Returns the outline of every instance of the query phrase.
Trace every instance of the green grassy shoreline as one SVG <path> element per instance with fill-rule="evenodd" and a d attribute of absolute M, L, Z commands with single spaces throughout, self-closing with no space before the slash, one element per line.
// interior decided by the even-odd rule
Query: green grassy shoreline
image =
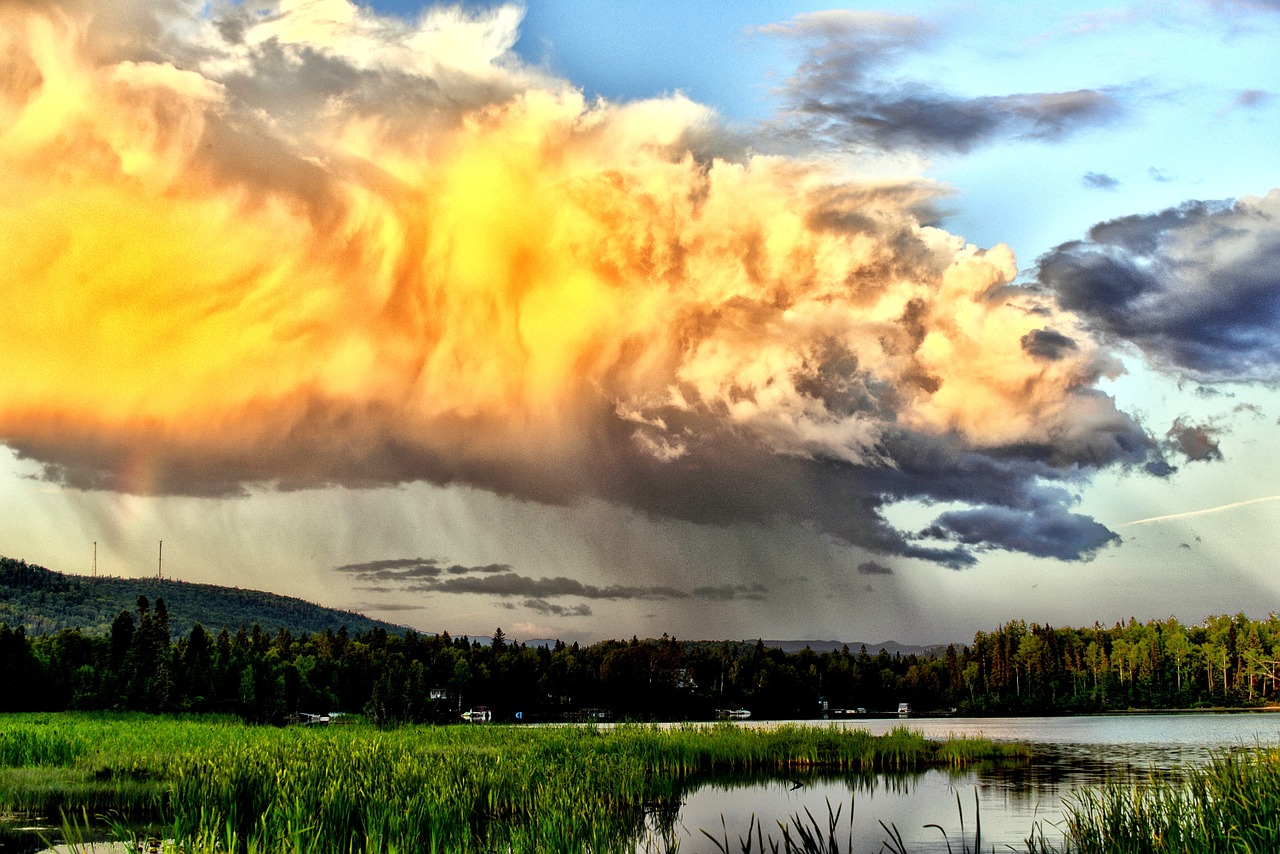
<path fill-rule="evenodd" d="M 577 851 L 631 851 L 637 837 L 699 775 L 731 772 L 774 773 L 820 769 L 852 774 L 965 766 L 978 761 L 1026 757 L 1021 748 L 968 737 L 935 743 L 903 727 L 881 737 L 842 727 L 787 726 L 750 728 L 727 724 L 674 726 L 621 725 L 612 727 L 410 726 L 384 731 L 362 723 L 324 728 L 248 726 L 231 719 L 158 717 L 135 714 L 0 714 L 0 809 L 118 815 L 129 821 L 154 821 L 187 852 Z"/>

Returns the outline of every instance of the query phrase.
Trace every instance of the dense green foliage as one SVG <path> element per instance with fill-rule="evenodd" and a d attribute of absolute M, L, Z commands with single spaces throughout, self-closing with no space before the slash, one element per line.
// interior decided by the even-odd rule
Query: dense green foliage
<path fill-rule="evenodd" d="M 381 724 L 455 719 L 461 708 L 488 705 L 497 720 L 563 720 L 593 709 L 630 719 L 707 719 L 719 708 L 749 708 L 757 719 L 819 717 L 823 706 L 890 711 L 901 701 L 923 710 L 953 707 L 976 713 L 1047 712 L 1256 704 L 1276 700 L 1280 621 L 1218 616 L 1190 629 L 1173 620 L 1090 629 L 1055 629 L 1016 622 L 977 636 L 972 646 L 928 656 L 808 651 L 790 654 L 756 643 L 679 642 L 670 638 L 531 647 L 497 637 L 491 642 L 375 630 L 351 635 L 345 628 L 297 636 L 283 629 L 271 636 L 256 626 L 209 634 L 198 624 L 185 636 L 173 637 L 166 601 L 142 596 L 132 612 L 120 612 L 104 637 L 71 630 L 35 637 L 0 624 L 0 684 L 13 687 L 0 695 L 0 711 L 102 709 L 233 713 L 250 720 L 281 720 L 295 712 L 362 711 Z"/>
<path fill-rule="evenodd" d="M 1011 622 L 990 633 L 979 633 L 948 670 L 947 686 L 954 704 L 977 712 L 1089 711 L 1113 709 L 1253 705 L 1280 700 L 1280 619 L 1273 613 L 1262 621 L 1239 615 L 1210 617 L 1197 626 L 1186 626 L 1172 619 L 1075 629 Z"/>
<path fill-rule="evenodd" d="M 722 708 L 748 708 L 756 718 L 812 718 L 829 709 L 893 710 L 903 701 L 920 711 L 954 708 L 969 713 L 1051 713 L 1121 709 L 1252 705 L 1275 701 L 1280 693 L 1280 618 L 1213 617 L 1194 627 L 1172 619 L 1073 629 L 1014 622 L 976 635 L 971 645 L 924 655 L 867 654 L 867 650 L 787 653 L 759 642 L 681 642 L 670 638 L 532 647 L 506 640 L 500 628 L 490 642 L 424 635 L 377 625 L 312 631 L 264 630 L 261 623 L 219 624 L 215 608 L 209 633 L 195 618 L 201 600 L 182 599 L 190 629 L 179 628 L 169 594 L 203 586 L 132 580 L 134 599 L 113 617 L 105 631 L 70 629 L 37 634 L 0 620 L 0 683 L 14 689 L 0 693 L 0 711 L 100 709 L 234 713 L 251 720 L 281 720 L 296 712 L 355 711 L 384 723 L 454 720 L 463 708 L 488 705 L 498 720 L 562 720 L 595 709 L 620 719 L 708 719 Z M 11 598 L 33 603 L 67 597 L 93 580 L 75 579 L 0 558 L 0 578 Z M 149 598 L 146 584 L 158 585 L 164 597 Z"/>
<path fill-rule="evenodd" d="M 139 597 L 134 613 L 120 612 L 105 637 L 70 630 L 33 638 L 0 624 L 0 679 L 16 689 L 0 696 L 0 711 L 108 710 L 229 712 L 250 720 L 282 720 L 296 712 L 357 711 L 383 723 L 455 720 L 460 709 L 488 705 L 498 720 L 557 720 L 582 716 L 584 709 L 609 710 L 610 716 L 644 719 L 707 719 L 722 707 L 749 707 L 758 718 L 815 717 L 819 707 L 819 681 L 825 677 L 830 689 L 876 708 L 895 708 L 902 676 L 917 666 L 914 658 L 805 652 L 789 655 L 758 643 L 686 644 L 669 639 L 534 648 L 504 641 L 499 630 L 491 643 L 377 630 L 351 635 L 345 628 L 296 637 L 284 629 L 271 636 L 256 627 L 212 635 L 197 624 L 186 637 L 172 638 L 165 600 Z"/>
<path fill-rule="evenodd" d="M 128 780 L 137 784 L 114 809 L 158 822 L 188 851 L 631 851 L 643 832 L 669 832 L 683 791 L 703 776 L 732 771 L 800 773 L 815 766 L 852 775 L 887 769 L 913 769 L 1015 755 L 1016 749 L 974 739 L 939 745 L 903 728 L 877 738 L 861 730 L 789 726 L 761 729 L 725 725 L 660 728 L 634 725 L 614 727 L 405 727 L 384 731 L 365 725 L 275 728 L 245 726 L 228 720 L 140 716 L 37 715 L 0 717 L 0 809 L 102 808 L 114 784 Z M 64 790 L 30 786 L 32 769 L 55 773 Z"/>
<path fill-rule="evenodd" d="M 357 613 L 326 608 L 295 598 L 258 591 L 154 578 L 85 577 L 58 573 L 33 564 L 0 556 L 0 620 L 14 629 L 22 627 L 28 635 L 44 635 L 77 628 L 89 635 L 105 635 L 121 610 L 132 610 L 139 595 L 166 600 L 173 632 L 185 636 L 198 620 L 207 626 L 250 626 L 256 623 L 273 633 L 283 627 L 294 633 L 309 633 L 345 625 L 352 631 L 366 631 L 378 628 L 399 632 L 402 628 L 365 617 Z"/>

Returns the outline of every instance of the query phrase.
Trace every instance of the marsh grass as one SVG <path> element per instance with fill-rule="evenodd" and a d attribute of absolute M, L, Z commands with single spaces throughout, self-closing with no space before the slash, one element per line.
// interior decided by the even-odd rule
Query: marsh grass
<path fill-rule="evenodd" d="M 753 814 L 750 819 L 746 834 L 737 836 L 732 844 L 723 820 L 719 838 L 703 828 L 702 833 L 721 854 L 823 854 L 854 854 L 854 801 L 850 801 L 847 834 L 840 833 L 843 804 L 834 806 L 828 799 L 826 822 L 815 817 L 808 808 L 793 815 L 789 821 L 777 821 L 776 839 L 773 831 L 766 831 Z M 974 830 L 971 845 L 966 835 L 964 810 L 957 792 L 957 804 L 960 828 L 954 849 L 947 829 L 937 824 L 928 824 L 923 827 L 939 830 L 950 854 L 979 854 L 981 850 L 981 821 L 976 790 L 974 796 Z M 896 825 L 879 821 L 880 826 L 885 835 L 880 851 L 889 854 L 910 854 L 910 849 Z"/>
<path fill-rule="evenodd" d="M 839 727 L 646 726 L 588 727 L 409 727 L 386 731 L 359 724 L 323 729 L 250 727 L 232 721 L 101 715 L 6 716 L 0 719 L 12 759 L 0 775 L 0 807 L 96 814 L 114 810 L 134 821 L 152 821 L 185 852 L 309 852 L 631 851 L 641 836 L 670 837 L 682 791 L 708 775 L 734 773 L 863 773 L 945 767 L 1017 753 L 1010 748 L 970 739 L 943 746 L 903 727 L 881 737 Z M 801 841 L 811 828 L 795 826 L 790 837 Z"/>
<path fill-rule="evenodd" d="M 736 837 L 736 848 L 731 844 L 727 828 L 722 816 L 721 835 L 719 839 L 705 828 L 700 831 L 722 854 L 738 851 L 742 854 L 766 854 L 842 854 L 853 851 L 853 802 L 850 800 L 849 831 L 842 847 L 839 830 L 843 805 L 833 806 L 828 799 L 826 824 L 821 823 L 808 808 L 792 816 L 791 821 L 777 821 L 778 837 L 774 838 L 772 831 L 766 832 L 754 814 L 750 818 L 747 833 Z"/>
<path fill-rule="evenodd" d="M 1215 752 L 1206 766 L 1192 766 L 1173 778 L 1154 778 L 1137 785 L 1112 784 L 1080 791 L 1067 798 L 1062 830 L 1065 841 L 1059 849 L 1042 843 L 1028 846 L 1035 852 L 1067 851 L 1079 854 L 1214 854 L 1218 852 L 1280 852 L 1280 748 L 1232 748 Z"/>

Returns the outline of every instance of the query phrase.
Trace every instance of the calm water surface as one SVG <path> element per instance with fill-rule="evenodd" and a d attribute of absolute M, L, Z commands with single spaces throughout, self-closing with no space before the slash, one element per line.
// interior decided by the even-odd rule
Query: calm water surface
<path fill-rule="evenodd" d="M 1112 780 L 1139 782 L 1189 763 L 1204 762 L 1215 748 L 1280 744 L 1280 713 L 1245 713 L 1237 714 L 1155 714 L 1070 717 L 858 719 L 837 724 L 881 734 L 904 724 L 930 738 L 966 735 L 1031 745 L 1034 757 L 1026 764 L 985 766 L 960 772 L 940 770 L 908 775 L 838 778 L 798 777 L 790 781 L 708 785 L 688 795 L 673 834 L 681 852 L 719 851 L 701 832 L 705 829 L 736 852 L 754 817 L 775 840 L 782 839 L 778 824 L 808 810 L 825 829 L 830 809 L 840 808 L 839 838 L 843 844 L 853 835 L 852 851 L 879 852 L 891 832 L 899 833 L 909 852 L 945 852 L 973 845 L 975 817 L 981 817 L 982 851 L 1026 850 L 1025 841 L 1038 822 L 1048 842 L 1062 841 L 1056 826 L 1063 814 L 1063 798 L 1082 787 Z M 948 837 L 924 825 L 942 825 Z M 825 727 L 829 721 L 797 722 Z"/>

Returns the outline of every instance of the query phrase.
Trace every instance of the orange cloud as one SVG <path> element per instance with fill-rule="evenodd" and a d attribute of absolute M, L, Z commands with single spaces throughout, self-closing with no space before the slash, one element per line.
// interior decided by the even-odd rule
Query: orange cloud
<path fill-rule="evenodd" d="M 5 70 L 0 76 L 0 334 L 18 357 L 0 377 L 0 440 L 51 465 L 50 475 L 80 486 L 183 492 L 233 492 L 250 483 L 302 486 L 456 480 L 551 502 L 592 494 L 680 514 L 662 481 L 710 465 L 731 447 L 767 460 L 834 461 L 859 473 L 903 471 L 901 437 L 977 452 L 1030 446 L 1055 463 L 1107 463 L 1122 454 L 1098 452 L 1100 440 L 1142 432 L 1100 395 L 1080 396 L 1115 366 L 1073 320 L 1011 285 L 1017 266 L 1005 246 L 983 252 L 920 220 L 940 190 L 921 180 L 858 179 L 849 165 L 764 156 L 714 157 L 719 132 L 713 112 L 680 96 L 627 104 L 586 101 L 578 90 L 523 66 L 511 55 L 519 14 L 506 8 L 470 16 L 457 10 L 428 10 L 416 23 L 382 18 L 341 0 L 234 7 L 151 22 L 142 41 L 117 24 L 124 5 L 2 5 Z M 879 500 L 931 493 L 920 479 L 876 486 L 861 512 L 875 517 Z M 1048 327 L 1076 344 L 1046 356 L 1026 351 L 1028 337 Z M 750 517 L 779 510 L 763 497 L 741 510 Z"/>

